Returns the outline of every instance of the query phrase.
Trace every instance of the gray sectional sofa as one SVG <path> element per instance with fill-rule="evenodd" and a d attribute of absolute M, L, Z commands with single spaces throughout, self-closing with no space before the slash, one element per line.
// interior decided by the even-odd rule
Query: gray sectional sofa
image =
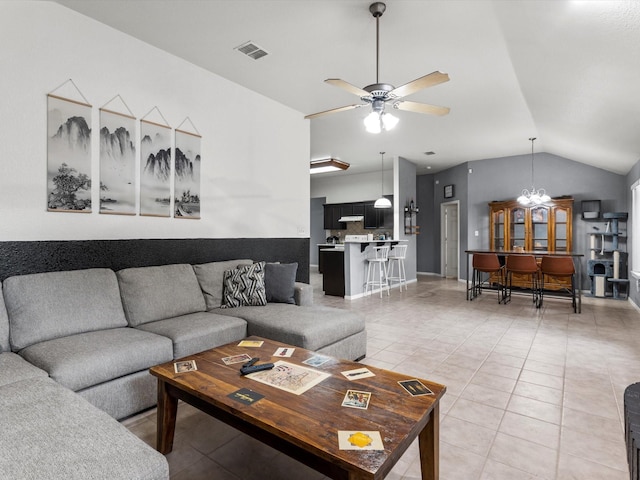
<path fill-rule="evenodd" d="M 253 335 L 258 335 L 341 358 L 358 359 L 366 355 L 366 335 L 364 319 L 354 312 L 314 305 L 310 285 L 296 283 L 291 286 L 294 304 L 280 303 L 223 309 L 223 282 L 226 271 L 253 264 L 252 260 L 244 259 L 196 265 L 178 264 L 124 269 L 117 272 L 102 268 L 13 276 L 4 280 L 0 297 L 0 447 L 7 454 L 0 459 L 0 472 L 11 472 L 10 479 L 62 478 L 159 479 L 169 477 L 165 458 L 135 437 L 117 421 L 153 406 L 156 402 L 156 379 L 147 372 L 150 367 Z"/>

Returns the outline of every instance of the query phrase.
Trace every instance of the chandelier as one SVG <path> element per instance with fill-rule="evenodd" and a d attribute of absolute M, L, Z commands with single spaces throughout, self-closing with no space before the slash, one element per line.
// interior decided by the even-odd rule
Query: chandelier
<path fill-rule="evenodd" d="M 530 204 L 538 205 L 550 201 L 551 197 L 547 195 L 545 189 L 541 188 L 536 190 L 534 186 L 534 142 L 537 138 L 533 137 L 528 139 L 531 141 L 531 179 L 532 185 L 531 190 L 523 189 L 521 194 L 516 201 L 523 205 L 532 205 Z"/>

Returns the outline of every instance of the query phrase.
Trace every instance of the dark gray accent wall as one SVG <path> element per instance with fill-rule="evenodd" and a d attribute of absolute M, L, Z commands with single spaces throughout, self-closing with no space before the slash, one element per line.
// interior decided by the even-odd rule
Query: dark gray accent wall
<path fill-rule="evenodd" d="M 416 205 L 420 208 L 416 218 L 416 222 L 421 228 L 421 234 L 417 236 L 417 272 L 426 273 L 436 272 L 436 268 L 434 250 L 434 237 L 432 233 L 432 226 L 434 223 L 434 182 L 432 173 L 425 175 L 420 175 L 416 177 L 416 186 L 417 190 L 416 199 Z"/>
<path fill-rule="evenodd" d="M 455 199 L 460 199 L 460 269 L 461 279 L 466 277 L 464 249 L 489 248 L 489 201 L 516 199 L 524 188 L 531 188 L 531 155 L 516 156 L 473 161 L 436 174 L 418 176 L 419 194 L 425 189 L 419 188 L 430 179 L 439 179 L 440 183 L 435 188 L 432 208 L 434 219 L 434 244 L 430 252 L 420 251 L 427 242 L 422 238 L 419 244 L 418 259 L 433 255 L 425 265 L 433 266 L 435 273 L 440 271 L 440 246 L 439 215 L 440 203 L 445 201 L 442 190 L 444 185 L 455 183 Z M 601 199 L 603 211 L 628 211 L 629 193 L 627 177 L 547 153 L 536 153 L 534 161 L 535 188 L 544 187 L 552 197 L 567 195 L 574 196 L 573 250 L 588 256 L 589 241 L 587 233 L 595 226 L 604 228 L 604 223 L 587 222 L 581 219 L 581 200 Z M 589 287 L 585 258 L 583 262 L 582 288 Z M 423 235 L 431 230 L 421 228 Z M 473 235 L 477 229 L 479 236 Z M 419 263 L 419 271 L 424 271 Z"/>
<path fill-rule="evenodd" d="M 462 164 L 436 174 L 421 175 L 417 177 L 417 194 L 420 210 L 418 221 L 421 233 L 418 240 L 418 272 L 427 273 L 441 273 L 440 250 L 441 246 L 440 209 L 441 202 L 460 201 L 459 220 L 460 227 L 459 236 L 461 255 L 459 261 L 461 275 L 464 271 L 464 251 L 467 247 L 467 233 L 468 211 L 466 207 L 468 195 L 468 181 L 467 164 Z M 444 199 L 444 185 L 454 185 L 454 198 Z"/>
<path fill-rule="evenodd" d="M 183 263 L 198 264 L 207 262 L 245 258 L 261 261 L 289 263 L 298 261 L 297 281 L 309 283 L 309 238 L 238 238 L 236 239 L 143 239 L 119 240 L 53 241 L 10 241 L 0 242 L 0 281 L 10 276 L 44 272 L 93 268 L 110 268 L 116 271 L 124 268 Z"/>

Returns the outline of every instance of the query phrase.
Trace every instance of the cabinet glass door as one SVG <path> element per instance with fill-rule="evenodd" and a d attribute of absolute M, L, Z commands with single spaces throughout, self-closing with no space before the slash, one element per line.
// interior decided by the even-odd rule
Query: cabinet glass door
<path fill-rule="evenodd" d="M 526 249 L 526 229 L 525 216 L 526 212 L 524 208 L 513 208 L 510 212 L 511 216 L 510 221 L 510 249 L 514 249 L 516 247 L 521 247 Z"/>
<path fill-rule="evenodd" d="M 531 211 L 532 230 L 533 234 L 532 242 L 533 250 L 538 251 L 545 251 L 549 250 L 548 230 L 548 225 L 549 209 L 546 207 L 534 207 Z"/>
<path fill-rule="evenodd" d="M 500 210 L 493 213 L 493 242 L 494 244 L 490 247 L 494 250 L 498 250 L 501 251 L 505 250 L 505 214 L 504 210 Z"/>
<path fill-rule="evenodd" d="M 568 239 L 568 218 L 569 218 L 567 209 L 561 208 L 559 207 L 555 209 L 555 251 L 562 251 L 566 252 L 569 250 Z"/>

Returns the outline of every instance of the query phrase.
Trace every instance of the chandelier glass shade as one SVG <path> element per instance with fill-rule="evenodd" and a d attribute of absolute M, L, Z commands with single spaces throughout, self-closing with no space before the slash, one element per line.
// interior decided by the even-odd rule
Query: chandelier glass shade
<path fill-rule="evenodd" d="M 522 190 L 521 195 L 517 199 L 518 202 L 523 205 L 538 205 L 550 201 L 551 197 L 547 195 L 545 189 L 541 188 L 537 189 L 534 186 L 534 142 L 537 138 L 533 137 L 528 139 L 531 141 L 531 178 L 532 186 L 530 190 L 526 188 Z"/>

